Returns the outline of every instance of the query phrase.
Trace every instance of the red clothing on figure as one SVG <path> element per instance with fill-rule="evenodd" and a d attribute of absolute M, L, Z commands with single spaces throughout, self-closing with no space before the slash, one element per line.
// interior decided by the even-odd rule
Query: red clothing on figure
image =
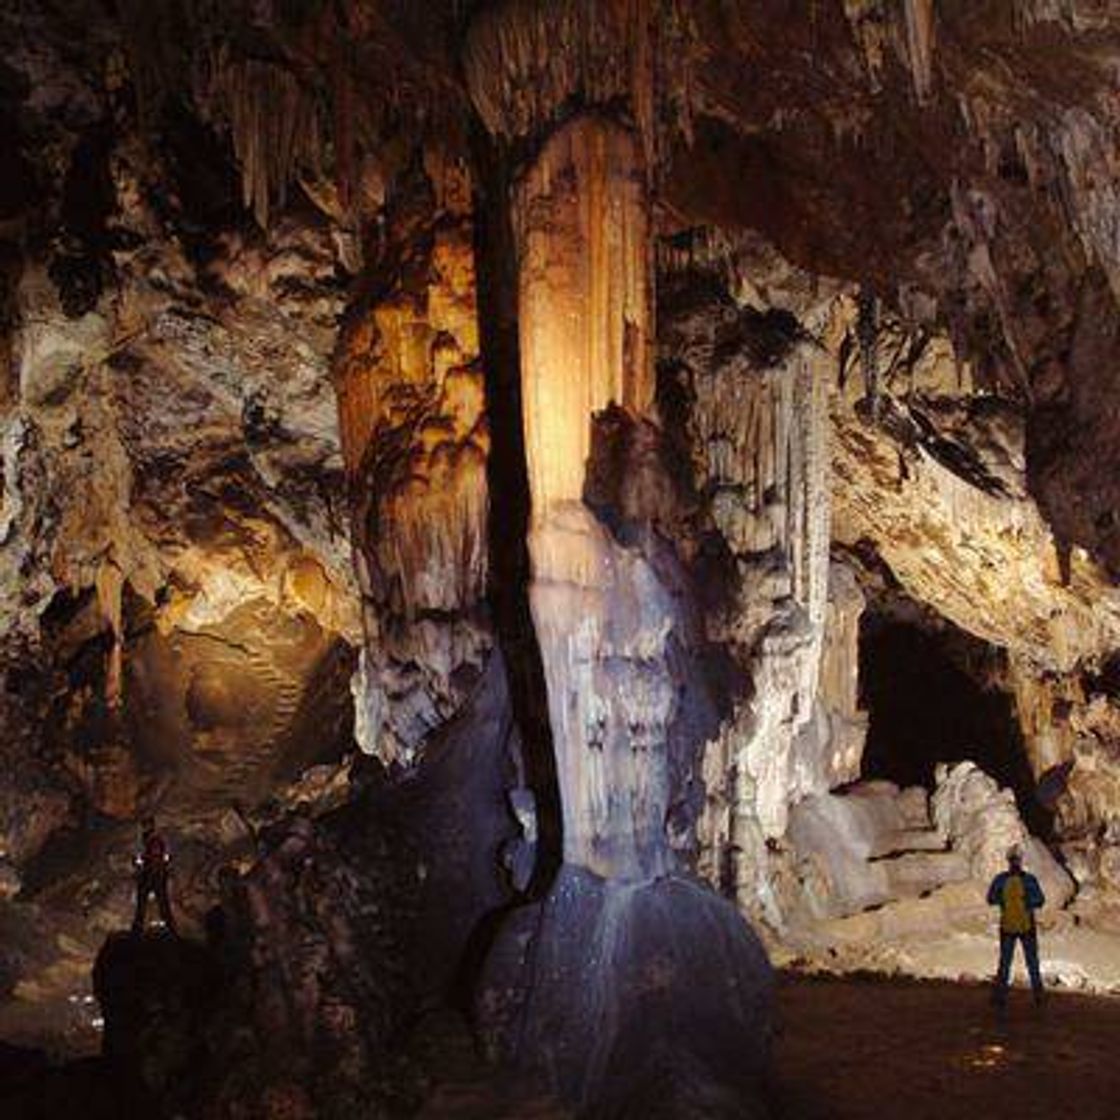
<path fill-rule="evenodd" d="M 176 932 L 176 925 L 171 910 L 168 887 L 170 857 L 166 842 L 159 833 L 152 829 L 143 832 L 141 852 L 134 859 L 136 870 L 136 906 L 133 924 L 133 933 L 141 933 L 144 929 L 148 898 L 153 894 L 156 898 L 161 917 L 170 932 Z"/>

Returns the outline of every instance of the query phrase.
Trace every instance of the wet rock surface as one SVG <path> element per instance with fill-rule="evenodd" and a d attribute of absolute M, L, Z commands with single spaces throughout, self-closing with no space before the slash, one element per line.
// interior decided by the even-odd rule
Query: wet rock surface
<path fill-rule="evenodd" d="M 671 876 L 644 883 L 612 882 L 575 867 L 564 869 L 543 903 L 517 911 L 500 931 L 480 984 L 477 1010 L 486 1047 L 544 1075 L 576 1113 L 589 1115 L 766 1116 L 761 1091 L 768 1059 L 772 980 L 764 949 L 734 909 L 697 882 Z"/>

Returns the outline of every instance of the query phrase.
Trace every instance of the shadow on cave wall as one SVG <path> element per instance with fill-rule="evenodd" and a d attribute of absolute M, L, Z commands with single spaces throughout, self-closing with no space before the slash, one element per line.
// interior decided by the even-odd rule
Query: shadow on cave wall
<path fill-rule="evenodd" d="M 1004 667 L 1004 652 L 941 620 L 936 629 L 890 613 L 869 609 L 861 618 L 859 654 L 860 704 L 870 715 L 861 776 L 867 779 L 886 779 L 903 787 L 921 785 L 932 791 L 937 763 L 971 760 L 1015 794 L 1018 809 L 1033 834 L 1049 839 L 1053 830 L 1053 817 L 1035 799 L 1036 783 L 1029 764 L 1012 697 L 998 686 Z"/>

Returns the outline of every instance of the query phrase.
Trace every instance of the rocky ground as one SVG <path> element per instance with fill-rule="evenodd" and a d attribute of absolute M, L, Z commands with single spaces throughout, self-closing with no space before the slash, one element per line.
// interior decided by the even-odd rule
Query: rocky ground
<path fill-rule="evenodd" d="M 1014 991 L 1006 1016 L 998 1016 L 989 1006 L 987 989 L 973 984 L 869 979 L 826 980 L 788 977 L 779 989 L 779 1005 L 785 1026 L 776 1046 L 776 1077 L 780 1120 L 855 1120 L 902 1117 L 915 1120 L 985 1117 L 1027 1119 L 1077 1116 L 1081 1120 L 1102 1120 L 1116 1116 L 1120 1071 L 1115 1062 L 1115 1042 L 1120 1024 L 1120 1000 L 1071 994 L 1052 994 L 1046 1006 L 1037 1012 L 1025 991 Z"/>

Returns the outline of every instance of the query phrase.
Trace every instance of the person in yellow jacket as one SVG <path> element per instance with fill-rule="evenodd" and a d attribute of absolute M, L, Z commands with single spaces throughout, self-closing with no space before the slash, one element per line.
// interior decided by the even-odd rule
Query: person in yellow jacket
<path fill-rule="evenodd" d="M 998 970 L 993 991 L 993 1000 L 999 1007 L 1005 1004 L 1016 942 L 1021 943 L 1035 1001 L 1041 1003 L 1043 996 L 1043 984 L 1040 970 L 1035 912 L 1045 904 L 1045 897 L 1036 877 L 1023 870 L 1021 853 L 1015 848 L 1008 855 L 1008 869 L 995 877 L 989 887 L 987 898 L 989 904 L 1000 908 L 1000 945 Z"/>

